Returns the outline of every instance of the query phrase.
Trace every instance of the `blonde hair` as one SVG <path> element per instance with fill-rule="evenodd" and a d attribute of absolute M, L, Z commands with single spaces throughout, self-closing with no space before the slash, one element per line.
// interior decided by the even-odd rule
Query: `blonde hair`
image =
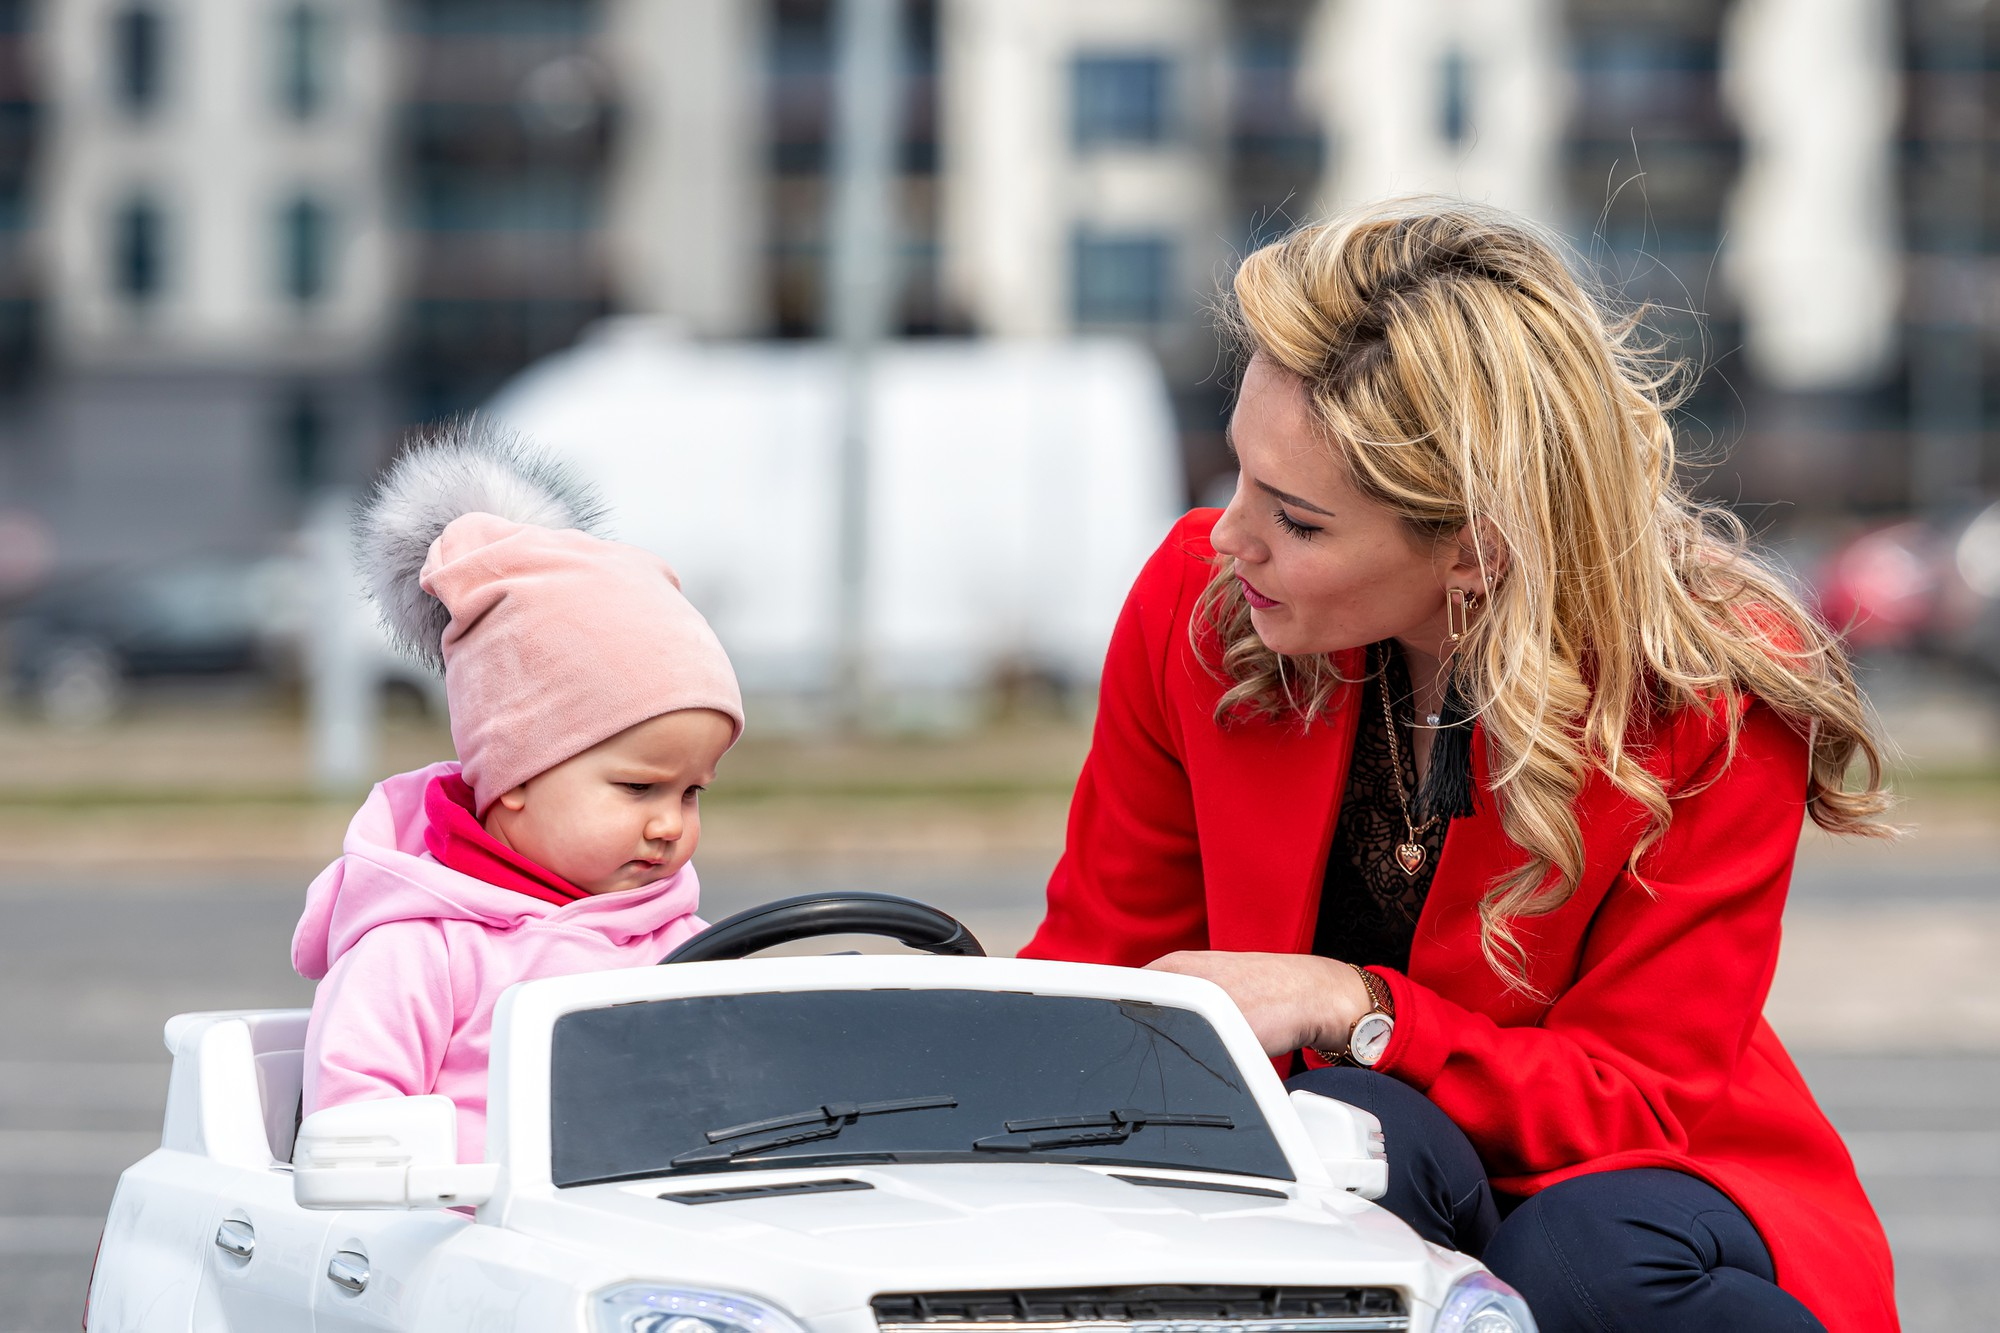
<path fill-rule="evenodd" d="M 1480 905 L 1482 951 L 1497 973 L 1526 990 L 1526 955 L 1511 923 L 1557 910 L 1573 893 L 1584 864 L 1575 798 L 1594 771 L 1642 806 L 1650 820 L 1632 861 L 1659 840 L 1673 817 L 1670 794 L 1631 746 L 1634 723 L 1681 709 L 1725 706 L 1733 758 L 1743 695 L 1762 700 L 1810 740 L 1809 812 L 1823 829 L 1885 835 L 1881 753 L 1843 650 L 1778 577 L 1749 554 L 1745 529 L 1732 514 L 1694 502 L 1679 484 L 1670 409 L 1682 369 L 1642 339 L 1637 318 L 1614 319 L 1565 266 L 1561 245 L 1513 216 L 1457 202 L 1405 200 L 1296 232 L 1251 254 L 1235 276 L 1231 313 L 1244 348 L 1299 380 L 1326 440 L 1362 492 L 1397 513 L 1420 540 L 1443 541 L 1473 525 L 1504 542 L 1509 563 L 1452 659 L 1456 685 L 1484 726 L 1492 788 L 1506 832 L 1530 859 L 1489 886 Z M 1223 559 L 1203 595 L 1193 629 L 1230 685 L 1215 712 L 1220 723 L 1239 710 L 1309 722 L 1328 709 L 1343 681 L 1329 655 L 1282 657 L 1258 640 L 1232 562 Z M 1843 779 L 1857 755 L 1866 762 L 1866 786 L 1849 791 Z"/>

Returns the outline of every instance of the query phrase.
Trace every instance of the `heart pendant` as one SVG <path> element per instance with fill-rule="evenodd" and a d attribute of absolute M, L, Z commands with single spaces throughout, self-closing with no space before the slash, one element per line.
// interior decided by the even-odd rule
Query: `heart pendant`
<path fill-rule="evenodd" d="M 1405 842 L 1397 845 L 1394 854 L 1397 863 L 1406 876 L 1414 877 L 1423 867 L 1427 854 L 1425 847 L 1415 842 Z"/>

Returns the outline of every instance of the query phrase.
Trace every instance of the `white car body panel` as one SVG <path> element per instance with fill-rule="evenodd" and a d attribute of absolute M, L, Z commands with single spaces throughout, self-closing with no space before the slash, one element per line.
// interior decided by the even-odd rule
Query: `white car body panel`
<path fill-rule="evenodd" d="M 1480 1265 L 1430 1245 L 1360 1194 L 1383 1168 L 1366 1150 L 1372 1119 L 1319 1100 L 1310 1129 L 1227 995 L 1203 980 L 1129 969 L 1006 959 L 859 956 L 759 959 L 624 970 L 537 981 L 509 989 L 495 1013 L 488 1158 L 498 1165 L 498 1186 L 473 1217 L 464 1210 L 309 1211 L 295 1204 L 290 1156 L 303 1012 L 183 1015 L 168 1026 L 175 1061 L 161 1149 L 124 1173 L 107 1225 L 86 1327 L 94 1333 L 173 1329 L 177 1333 L 446 1333 L 450 1329 L 588 1331 L 592 1294 L 624 1282 L 644 1282 L 751 1297 L 789 1313 L 811 1333 L 875 1333 L 871 1298 L 887 1293 L 1179 1284 L 1400 1287 L 1409 1297 L 1411 1330 L 1425 1333 L 1451 1283 Z M 1283 1180 L 1151 1167 L 1039 1161 L 820 1164 L 724 1169 L 558 1189 L 550 1177 L 550 1044 L 557 1019 L 575 1011 L 691 996 L 882 989 L 1031 992 L 1158 1004 L 1195 1011 L 1214 1027 L 1297 1179 Z M 869 1190 L 688 1205 L 661 1194 L 836 1178 L 863 1182 Z M 328 1264 L 341 1251 L 365 1257 L 369 1280 L 358 1294 L 328 1280 Z M 1282 1196 L 1136 1185 L 1117 1176 L 1240 1185 Z M 225 1222 L 255 1233 L 248 1260 L 217 1244 Z M 1352 1124 L 1351 1149 L 1327 1127 Z"/>

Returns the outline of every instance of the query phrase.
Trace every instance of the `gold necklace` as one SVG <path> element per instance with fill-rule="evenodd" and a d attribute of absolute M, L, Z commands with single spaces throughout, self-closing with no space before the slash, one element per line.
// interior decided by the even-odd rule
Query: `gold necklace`
<path fill-rule="evenodd" d="M 1407 830 L 1407 841 L 1397 844 L 1392 859 L 1407 877 L 1414 878 L 1423 867 L 1427 858 L 1427 849 L 1419 839 L 1439 821 L 1435 814 L 1419 826 L 1413 823 L 1405 790 L 1405 780 L 1400 761 L 1400 742 L 1389 701 L 1388 675 L 1385 670 L 1381 677 L 1381 695 L 1386 728 L 1395 775 L 1398 803 Z"/>

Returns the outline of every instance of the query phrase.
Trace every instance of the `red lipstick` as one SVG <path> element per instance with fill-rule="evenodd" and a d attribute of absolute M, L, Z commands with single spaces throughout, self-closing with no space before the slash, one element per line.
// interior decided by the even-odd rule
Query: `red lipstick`
<path fill-rule="evenodd" d="M 1248 580 L 1239 575 L 1238 580 L 1245 594 L 1246 598 L 1254 609 L 1267 610 L 1279 605 L 1280 603 L 1264 596 L 1251 585 Z"/>

